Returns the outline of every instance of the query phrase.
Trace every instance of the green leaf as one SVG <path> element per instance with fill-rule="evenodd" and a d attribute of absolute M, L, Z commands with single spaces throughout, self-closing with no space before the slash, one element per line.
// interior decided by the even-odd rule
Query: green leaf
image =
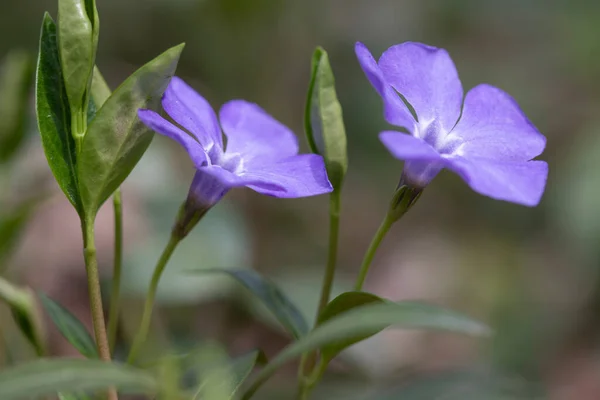
<path fill-rule="evenodd" d="M 28 288 L 20 288 L 1 278 L 0 279 L 0 300 L 4 301 L 9 307 L 12 315 L 19 329 L 35 349 L 38 356 L 42 356 L 45 351 L 45 346 L 42 333 L 42 324 L 38 308 L 32 291 Z"/>
<path fill-rule="evenodd" d="M 99 25 L 95 2 L 86 0 L 58 0 L 58 32 L 60 59 L 65 82 L 65 87 L 69 101 L 73 125 L 76 129 L 76 136 L 83 136 L 86 124 L 83 119 L 84 111 L 87 110 L 88 92 L 91 81 L 94 64 L 98 39 Z"/>
<path fill-rule="evenodd" d="M 161 97 L 175 71 L 184 44 L 168 50 L 139 69 L 114 91 L 96 114 L 85 135 L 80 153 L 79 176 L 81 195 L 86 212 L 93 216 L 106 199 L 119 187 L 136 165 L 151 142 L 153 135 L 152 131 L 145 127 L 137 117 L 137 111 L 141 108 L 154 108 L 158 106 Z"/>
<path fill-rule="evenodd" d="M 64 85 L 58 52 L 56 26 L 50 16 L 46 12 L 42 23 L 36 80 L 36 111 L 39 130 L 41 134 L 42 142 L 49 165 L 60 187 L 80 215 L 82 210 L 77 178 L 76 151 L 74 139 L 71 135 L 71 125 L 69 105 Z"/>
<path fill-rule="evenodd" d="M 313 55 L 312 62 L 312 71 L 305 110 L 305 129 L 310 147 L 313 152 L 324 157 L 329 179 L 335 190 L 340 190 L 348 166 L 347 153 L 347 143 L 341 105 L 338 100 L 335 88 L 335 79 L 329 61 L 327 52 L 318 46 Z"/>
<path fill-rule="evenodd" d="M 109 87 L 100 73 L 99 69 L 95 65 L 94 69 L 90 91 L 90 98 L 88 104 L 87 116 L 87 120 L 88 124 L 92 122 L 99 108 L 101 108 L 104 103 L 111 94 Z"/>
<path fill-rule="evenodd" d="M 250 389 L 245 395 L 251 394 L 280 367 L 305 353 L 341 343 L 363 336 L 369 336 L 386 328 L 392 326 L 410 329 L 424 329 L 441 330 L 476 335 L 483 335 L 489 332 L 487 327 L 460 314 L 443 308 L 416 302 L 401 302 L 397 303 L 387 302 L 382 303 L 372 302 L 340 314 L 318 326 L 308 334 L 284 349 L 266 366 L 257 374 Z"/>
<path fill-rule="evenodd" d="M 308 331 L 308 325 L 299 309 L 295 306 L 275 284 L 260 275 L 256 272 L 251 270 L 241 270 L 213 269 L 215 270 L 191 271 L 202 273 L 210 272 L 221 273 L 227 273 L 249 290 L 270 310 L 285 329 L 293 335 L 296 339 L 305 335 Z"/>
<path fill-rule="evenodd" d="M 25 225 L 29 220 L 35 208 L 46 196 L 38 196 L 27 201 L 21 202 L 16 208 L 10 209 L 5 206 L 0 206 L 3 210 L 0 214 L 0 271 L 4 270 L 3 265 L 14 246 L 18 241 L 21 232 Z"/>
<path fill-rule="evenodd" d="M 194 365 L 199 371 L 200 384 L 195 393 L 193 399 L 222 399 L 232 400 L 236 398 L 236 394 L 255 366 L 265 364 L 267 360 L 263 352 L 258 350 L 253 351 L 234 360 L 230 360 L 225 350 L 222 346 L 215 343 L 211 343 L 203 346 L 194 353 Z"/>
<path fill-rule="evenodd" d="M 373 294 L 365 292 L 346 292 L 341 294 L 330 302 L 323 310 L 319 316 L 317 326 L 322 324 L 331 319 L 352 309 L 363 306 L 367 304 L 380 303 L 387 301 Z M 323 347 L 321 349 L 321 356 L 328 360 L 332 359 L 344 349 L 369 337 L 379 332 L 379 330 L 373 330 L 372 332 L 355 336 Z"/>
<path fill-rule="evenodd" d="M 146 394 L 155 393 L 158 385 L 154 378 L 149 374 L 141 370 L 129 366 L 97 360 L 73 359 L 38 359 L 0 372 L 0 399 L 5 400 L 19 400 L 54 395 L 58 392 L 67 392 L 72 393 L 96 391 L 111 387 L 115 387 L 121 392 Z"/>
<path fill-rule="evenodd" d="M 230 399 L 235 387 L 234 378 L 234 374 L 230 364 L 228 356 L 225 350 L 222 346 L 215 343 L 210 343 L 202 347 L 202 351 L 198 352 L 195 358 L 195 363 L 200 372 L 199 379 L 200 383 L 192 400 L 211 399 Z"/>
<path fill-rule="evenodd" d="M 263 351 L 255 350 L 232 361 L 232 367 L 235 378 L 235 386 L 232 394 L 236 394 L 256 366 L 265 365 L 268 361 Z"/>
<path fill-rule="evenodd" d="M 88 358 L 98 358 L 96 347 L 94 341 L 83 324 L 70 312 L 58 303 L 42 293 L 39 293 L 39 297 L 42 304 L 49 316 L 64 337 L 83 355 Z"/>
<path fill-rule="evenodd" d="M 33 81 L 33 61 L 28 53 L 21 51 L 13 51 L 8 54 L 3 64 L 2 74 L 0 76 L 0 163 L 5 162 L 15 153 L 24 138 L 30 87 Z"/>
<path fill-rule="evenodd" d="M 111 95 L 111 91 L 109 87 L 104 78 L 100 72 L 97 66 L 95 66 L 93 72 L 93 76 L 91 86 L 91 97 L 98 108 L 101 108 L 105 102 Z"/>
<path fill-rule="evenodd" d="M 92 400 L 92 397 L 89 396 L 84 394 L 70 394 L 58 393 L 58 396 L 59 400 Z"/>
<path fill-rule="evenodd" d="M 412 380 L 399 387 L 382 390 L 380 395 L 373 393 L 371 397 L 375 400 L 394 400 L 398 399 L 415 400 L 427 400 L 432 399 L 455 400 L 473 399 L 482 400 L 510 400 L 541 399 L 546 398 L 535 384 L 517 376 L 509 376 L 494 370 L 488 366 L 479 370 L 469 369 L 459 369 L 427 374 Z"/>

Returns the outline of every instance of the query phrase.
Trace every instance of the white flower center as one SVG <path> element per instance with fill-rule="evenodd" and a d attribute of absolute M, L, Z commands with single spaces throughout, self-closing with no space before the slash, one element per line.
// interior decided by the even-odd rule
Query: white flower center
<path fill-rule="evenodd" d="M 239 153 L 229 153 L 223 152 L 219 145 L 212 144 L 207 152 L 209 161 L 209 165 L 217 165 L 226 170 L 234 174 L 240 174 L 243 170 L 243 159 Z"/>
<path fill-rule="evenodd" d="M 415 136 L 424 140 L 443 156 L 447 156 L 456 154 L 463 142 L 462 140 L 451 132 L 445 130 L 433 119 L 428 121 L 420 120 L 416 125 L 414 133 Z"/>

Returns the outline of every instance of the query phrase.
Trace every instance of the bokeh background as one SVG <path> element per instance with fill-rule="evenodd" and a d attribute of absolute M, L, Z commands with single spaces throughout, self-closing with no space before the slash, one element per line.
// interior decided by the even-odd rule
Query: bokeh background
<path fill-rule="evenodd" d="M 348 135 L 350 165 L 344 189 L 337 292 L 350 288 L 364 252 L 384 213 L 401 171 L 401 163 L 390 156 L 376 137 L 385 126 L 381 102 L 357 64 L 352 45 L 360 39 L 376 54 L 397 43 L 410 40 L 446 48 L 453 57 L 466 90 L 483 81 L 510 92 L 549 142 L 542 158 L 551 165 L 547 189 L 540 206 L 532 209 L 484 198 L 472 192 L 458 177 L 443 171 L 426 190 L 420 201 L 386 238 L 375 260 L 365 289 L 391 299 L 420 299 L 448 306 L 489 323 L 496 332 L 492 339 L 478 340 L 444 334 L 388 330 L 344 353 L 315 393 L 315 399 L 600 399 L 600 210 L 600 3 L 591 1 L 443 0 L 98 0 L 101 28 L 97 64 L 113 88 L 139 67 L 172 45 L 187 43 L 177 72 L 218 108 L 225 101 L 239 97 L 256 102 L 298 133 L 305 151 L 302 122 L 312 51 L 319 44 L 329 52 Z M 258 195 L 249 190 L 234 190 L 215 208 L 177 251 L 162 282 L 153 332 L 156 353 L 184 352 L 205 341 L 219 340 L 233 356 L 258 347 L 272 355 L 291 340 L 248 293 L 226 277 L 187 276 L 182 270 L 227 267 L 256 268 L 277 282 L 312 320 L 327 250 L 327 197 L 283 201 Z M 35 200 L 36 205 L 0 269 L 11 280 L 49 294 L 90 325 L 78 218 L 56 185 L 45 160 L 35 122 L 31 90 L 25 140 L 16 158 L 0 166 L 1 215 L 10 215 L 21 202 Z M 125 347 L 137 325 L 143 293 L 194 171 L 184 151 L 164 137 L 157 137 L 124 186 L 125 222 L 125 297 L 120 343 Z M 36 56 L 39 28 L 44 10 L 56 16 L 55 0 L 2 0 L 0 18 L 0 57 L 18 49 Z M 17 332 L 7 310 L 0 306 L 0 366 L 11 358 L 32 358 L 31 350 Z M 98 242 L 102 272 L 108 288 L 112 262 L 112 211 L 109 203 L 99 215 Z M 266 386 L 257 399 L 293 399 L 295 369 L 292 365 Z M 74 351 L 49 324 L 47 335 L 53 354 L 75 355 Z"/>

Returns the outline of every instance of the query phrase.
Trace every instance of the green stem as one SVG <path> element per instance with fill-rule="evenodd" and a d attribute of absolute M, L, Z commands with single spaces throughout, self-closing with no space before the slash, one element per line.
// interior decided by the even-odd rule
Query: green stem
<path fill-rule="evenodd" d="M 329 302 L 335 274 L 337 255 L 340 217 L 340 193 L 336 190 L 330 195 L 330 220 L 329 243 L 328 257 L 319 304 L 317 310 L 316 321 L 318 321 L 320 314 Z"/>
<path fill-rule="evenodd" d="M 84 218 L 82 221 L 82 227 L 84 242 L 84 257 L 85 261 L 89 293 L 91 314 L 97 349 L 100 359 L 107 362 L 111 362 L 111 356 L 107 336 L 104 318 L 101 290 L 95 244 L 94 225 L 94 218 Z M 117 400 L 117 394 L 114 388 L 108 389 L 108 400 Z"/>
<path fill-rule="evenodd" d="M 123 249 L 123 225 L 122 208 L 121 191 L 119 187 L 113 195 L 114 225 L 115 233 L 113 275 L 111 289 L 110 304 L 108 326 L 108 339 L 110 348 L 114 351 L 117 336 L 120 307 L 120 293 L 122 269 Z"/>
<path fill-rule="evenodd" d="M 154 270 L 146 297 L 140 326 L 133 343 L 127 362 L 133 364 L 141 348 L 145 341 L 149 330 L 154 302 L 159 282 L 162 274 L 170 258 L 178 244 L 182 240 L 181 236 L 172 233 L 170 239 L 161 256 Z"/>
<path fill-rule="evenodd" d="M 319 302 L 315 319 L 315 325 L 316 325 L 323 310 L 328 305 L 334 280 L 337 258 L 340 215 L 340 192 L 337 190 L 330 195 L 330 220 L 329 241 L 328 258 Z M 314 368 L 317 356 L 316 351 L 309 354 L 304 354 L 301 359 L 298 372 L 299 380 L 299 398 L 303 398 L 303 393 L 308 390 L 306 383 L 306 374 L 311 372 Z"/>
<path fill-rule="evenodd" d="M 354 289 L 358 291 L 362 290 L 370 266 L 376 252 L 383 239 L 395 221 L 395 219 L 388 213 L 378 229 L 378 230 L 373 238 L 369 247 L 364 257 L 356 283 Z"/>
<path fill-rule="evenodd" d="M 328 363 L 325 359 L 321 358 L 318 366 L 314 369 L 309 377 L 304 381 L 298 396 L 298 400 L 308 400 L 312 391 L 317 384 L 323 376 L 327 368 Z"/>

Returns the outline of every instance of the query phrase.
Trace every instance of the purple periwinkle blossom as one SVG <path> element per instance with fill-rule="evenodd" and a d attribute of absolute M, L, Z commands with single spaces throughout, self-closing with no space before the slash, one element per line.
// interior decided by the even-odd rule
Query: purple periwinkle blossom
<path fill-rule="evenodd" d="M 322 157 L 314 154 L 299 154 L 298 142 L 295 134 L 255 104 L 241 100 L 232 100 L 223 105 L 219 113 L 219 120 L 207 101 L 178 77 L 173 77 L 162 99 L 162 105 L 167 114 L 183 129 L 168 121 L 153 111 L 145 109 L 138 110 L 138 116 L 145 125 L 157 132 L 173 139 L 183 146 L 188 153 L 197 170 L 191 185 L 186 205 L 199 211 L 206 211 L 215 204 L 232 188 L 245 186 L 263 194 L 280 198 L 293 198 L 317 195 L 332 191 Z M 223 144 L 222 130 L 227 137 L 227 146 Z"/>
<path fill-rule="evenodd" d="M 532 124 L 509 95 L 498 88 L 485 84 L 478 85 L 470 90 L 463 99 L 463 89 L 453 62 L 445 50 L 418 43 L 408 42 L 390 47 L 385 51 L 377 63 L 363 43 L 357 43 L 355 49 L 359 62 L 367 77 L 384 101 L 384 116 L 389 123 L 407 130 L 409 134 L 393 131 L 385 131 L 380 134 L 380 140 L 395 157 L 405 161 L 402 179 L 404 183 L 416 188 L 424 188 L 444 167 L 456 173 L 475 191 L 492 198 L 530 206 L 538 205 L 544 190 L 548 172 L 548 163 L 531 159 L 541 154 L 545 147 L 546 139 Z M 412 114 L 406 103 L 413 108 L 416 118 Z"/>

